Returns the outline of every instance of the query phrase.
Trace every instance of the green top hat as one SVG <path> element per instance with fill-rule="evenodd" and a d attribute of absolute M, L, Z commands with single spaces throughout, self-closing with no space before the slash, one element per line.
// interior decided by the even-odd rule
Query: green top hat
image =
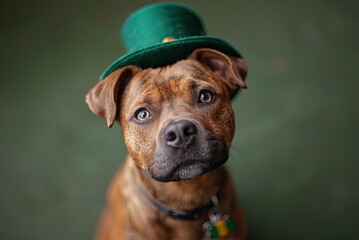
<path fill-rule="evenodd" d="M 188 57 L 190 53 L 199 48 L 211 48 L 232 56 L 241 57 L 238 51 L 225 41 L 216 37 L 206 35 L 199 16 L 190 9 L 182 5 L 171 3 L 159 3 L 146 6 L 132 13 L 125 21 L 122 27 L 122 31 L 121 36 L 127 51 L 127 53 L 112 63 L 104 72 L 100 78 L 101 80 L 117 69 L 129 65 L 134 65 L 143 69 L 160 67 L 171 64 Z"/>

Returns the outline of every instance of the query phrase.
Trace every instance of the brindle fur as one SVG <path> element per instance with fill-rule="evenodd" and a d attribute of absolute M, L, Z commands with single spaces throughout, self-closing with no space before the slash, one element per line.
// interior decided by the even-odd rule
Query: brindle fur
<path fill-rule="evenodd" d="M 166 216 L 152 205 L 145 196 L 145 192 L 168 207 L 177 209 L 190 210 L 206 205 L 215 194 L 219 197 L 221 214 L 230 214 L 237 224 L 237 230 L 225 239 L 246 239 L 247 231 L 247 225 L 245 215 L 236 197 L 233 185 L 224 164 L 214 170 L 199 176 L 187 180 L 160 182 L 149 176 L 149 171 L 158 175 L 160 171 L 156 166 L 154 159 L 160 145 L 162 132 L 166 125 L 177 119 L 190 119 L 200 125 L 203 131 L 211 133 L 219 144 L 218 152 L 228 152 L 234 133 L 234 116 L 230 103 L 230 95 L 237 86 L 245 88 L 244 79 L 248 70 L 242 59 L 227 56 L 217 51 L 209 49 L 197 49 L 188 59 L 179 61 L 175 64 L 159 68 L 141 70 L 134 66 L 128 66 L 115 71 L 91 89 L 86 97 L 86 101 L 93 112 L 106 119 L 108 127 L 112 126 L 115 119 L 121 123 L 124 134 L 125 143 L 129 154 L 122 166 L 116 174 L 109 187 L 107 197 L 107 206 L 102 215 L 96 234 L 94 239 L 204 239 L 202 224 L 209 219 L 206 213 L 196 221 L 177 220 Z M 210 89 L 217 93 L 215 101 L 207 106 L 198 106 L 198 92 L 202 89 Z M 150 108 L 154 115 L 149 123 L 140 124 L 134 120 L 133 116 L 137 109 L 142 107 Z"/>

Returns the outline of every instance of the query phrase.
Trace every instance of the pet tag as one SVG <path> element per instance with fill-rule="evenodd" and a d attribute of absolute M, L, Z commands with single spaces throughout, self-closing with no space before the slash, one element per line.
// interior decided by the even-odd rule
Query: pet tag
<path fill-rule="evenodd" d="M 218 200 L 216 196 L 212 196 L 212 201 L 214 206 L 213 207 L 208 213 L 210 221 L 204 223 L 203 226 L 203 231 L 205 231 L 205 235 L 206 239 L 214 239 L 224 237 L 226 236 L 236 228 L 235 224 L 231 217 L 227 215 L 221 216 L 221 214 L 219 210 Z"/>

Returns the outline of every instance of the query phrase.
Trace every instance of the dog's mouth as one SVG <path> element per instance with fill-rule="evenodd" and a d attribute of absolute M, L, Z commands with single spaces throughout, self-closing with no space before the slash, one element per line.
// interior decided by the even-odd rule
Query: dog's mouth
<path fill-rule="evenodd" d="M 228 150 L 224 141 L 222 138 L 218 138 L 211 132 L 205 129 L 203 125 L 192 119 L 191 121 L 182 119 L 172 122 L 165 127 L 157 141 L 153 159 L 148 165 L 148 172 L 151 177 L 159 181 L 164 182 L 186 180 L 198 177 L 219 167 L 227 161 L 229 154 Z"/>
<path fill-rule="evenodd" d="M 222 158 L 214 160 L 186 160 L 178 164 L 171 169 L 159 169 L 154 166 L 148 169 L 149 175 L 154 179 L 158 181 L 164 182 L 177 181 L 186 180 L 201 176 L 207 173 L 216 169 L 222 165 L 228 160 L 228 156 L 223 156 Z"/>

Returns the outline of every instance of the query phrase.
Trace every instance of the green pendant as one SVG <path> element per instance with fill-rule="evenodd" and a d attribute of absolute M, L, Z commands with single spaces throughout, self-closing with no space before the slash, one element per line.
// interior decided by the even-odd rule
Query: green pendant
<path fill-rule="evenodd" d="M 210 239 L 214 239 L 224 237 L 228 235 L 231 232 L 235 230 L 236 226 L 233 220 L 228 216 L 226 216 L 222 219 L 221 219 L 214 223 L 209 224 L 209 225 L 206 230 L 206 237 Z"/>
<path fill-rule="evenodd" d="M 228 215 L 224 215 L 223 218 L 219 208 L 219 204 L 217 196 L 213 196 L 211 200 L 212 200 L 213 206 L 208 212 L 209 219 L 210 221 L 204 223 L 202 227 L 204 232 L 205 232 L 205 238 L 208 239 L 213 239 L 225 237 L 229 235 L 230 233 L 236 229 L 236 226 L 234 220 Z"/>

